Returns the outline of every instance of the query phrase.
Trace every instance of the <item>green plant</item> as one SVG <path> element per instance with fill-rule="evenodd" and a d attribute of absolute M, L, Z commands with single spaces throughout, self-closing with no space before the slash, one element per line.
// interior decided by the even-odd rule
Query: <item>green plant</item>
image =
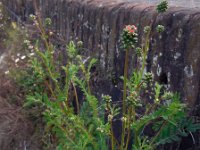
<path fill-rule="evenodd" d="M 144 32 L 145 46 L 142 48 L 136 48 L 136 53 L 138 57 L 140 64 L 134 71 L 132 75 L 128 81 L 127 74 L 127 70 L 125 71 L 124 76 L 124 91 L 123 89 L 125 95 L 123 104 L 125 108 L 123 112 L 123 117 L 127 120 L 123 122 L 122 131 L 121 147 L 119 148 L 122 150 L 127 149 L 130 141 L 130 134 L 133 133 L 133 149 L 155 149 L 159 144 L 163 144 L 170 143 L 175 141 L 179 141 L 181 136 L 187 136 L 191 131 L 198 130 L 200 126 L 199 124 L 194 124 L 192 123 L 190 127 L 185 124 L 183 126 L 182 122 L 187 120 L 187 116 L 185 108 L 185 105 L 180 102 L 180 98 L 178 94 L 165 91 L 163 87 L 158 82 L 153 82 L 153 77 L 151 72 L 145 72 L 145 70 L 147 55 L 150 43 L 150 34 L 151 30 L 149 27 L 145 27 Z M 147 127 L 152 129 L 154 134 L 152 137 L 145 134 L 144 130 L 145 131 Z M 146 99 L 140 95 L 145 92 L 150 92 L 146 94 L 153 98 L 148 98 Z M 163 32 L 164 28 L 159 25 L 156 29 L 159 33 Z M 126 57 L 125 65 L 128 64 L 128 57 Z M 129 35 L 135 34 L 133 32 L 129 32 Z M 126 42 L 128 37 L 125 38 L 124 43 Z M 129 68 L 126 65 L 125 69 Z M 127 49 L 125 53 L 128 53 Z M 149 90 L 153 88 L 153 91 Z M 142 110 L 144 111 L 137 111 Z"/>
<path fill-rule="evenodd" d="M 47 149 L 51 147 L 61 150 L 75 149 L 76 150 L 106 150 L 110 148 L 113 150 L 118 149 L 123 150 L 127 150 L 131 140 L 133 140 L 132 150 L 150 150 L 155 149 L 158 145 L 180 140 L 181 136 L 186 136 L 194 132 L 200 128 L 199 124 L 194 124 L 192 120 L 188 120 L 185 105 L 181 103 L 179 95 L 165 90 L 163 86 L 153 80 L 153 76 L 151 72 L 146 72 L 146 61 L 150 44 L 150 36 L 152 28 L 149 26 L 145 27 L 143 39 L 144 43 L 142 47 L 136 47 L 137 41 L 137 28 L 132 25 L 126 26 L 122 34 L 122 42 L 126 53 L 124 67 L 124 74 L 122 78 L 124 83 L 123 90 L 122 109 L 113 104 L 110 96 L 106 95 L 102 97 L 102 101 L 98 100 L 90 85 L 91 71 L 92 66 L 97 63 L 97 59 L 91 58 L 87 59 L 80 55 L 79 47 L 83 45 L 80 41 L 76 43 L 71 41 L 66 47 L 67 59 L 68 61 L 64 67 L 54 60 L 58 57 L 55 53 L 55 48 L 50 41 L 46 31 L 43 27 L 41 19 L 31 14 L 31 18 L 40 32 L 41 39 L 36 41 L 34 48 L 36 54 L 30 61 L 30 66 L 24 74 L 20 81 L 27 97 L 24 106 L 29 109 L 36 108 L 41 110 L 45 126 L 44 142 Z M 135 49 L 138 64 L 131 76 L 128 75 L 128 58 L 130 49 Z M 122 127 L 121 140 L 118 141 L 114 133 L 113 126 L 114 120 L 121 114 Z M 159 25 L 156 31 L 160 33 L 164 31 L 164 27 Z M 146 134 L 147 127 L 152 130 L 153 136 Z M 51 24 L 49 17 L 45 22 L 46 26 Z M 79 96 L 78 87 L 83 95 L 81 101 Z M 30 42 L 26 42 L 27 46 L 32 46 Z"/>
<path fill-rule="evenodd" d="M 166 11 L 168 8 L 168 2 L 165 0 L 164 0 L 158 4 L 157 7 L 157 12 L 160 13 L 166 12 Z"/>

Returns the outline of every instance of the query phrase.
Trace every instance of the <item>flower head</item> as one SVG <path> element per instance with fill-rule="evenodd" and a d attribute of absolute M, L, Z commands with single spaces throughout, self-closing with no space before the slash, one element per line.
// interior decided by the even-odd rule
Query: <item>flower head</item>
<path fill-rule="evenodd" d="M 123 46 L 125 49 L 134 48 L 136 43 L 137 43 L 137 32 L 136 34 L 137 28 L 133 25 L 128 25 L 123 29 L 122 38 L 122 42 Z"/>
<path fill-rule="evenodd" d="M 52 22 L 51 18 L 46 18 L 45 20 L 45 24 L 46 26 L 50 26 L 52 23 Z"/>
<path fill-rule="evenodd" d="M 133 25 L 128 25 L 125 27 L 125 31 L 126 29 L 130 34 L 134 34 L 136 32 L 137 28 Z"/>
<path fill-rule="evenodd" d="M 31 20 L 35 20 L 36 18 L 36 16 L 32 14 L 30 14 L 29 17 Z"/>
<path fill-rule="evenodd" d="M 26 58 L 26 56 L 24 55 L 22 56 L 21 57 L 22 60 Z"/>
<path fill-rule="evenodd" d="M 83 47 L 83 42 L 82 41 L 78 41 L 77 44 L 77 45 L 79 48 Z"/>
<path fill-rule="evenodd" d="M 158 33 L 162 33 L 165 29 L 166 28 L 162 25 L 158 25 L 156 28 L 156 29 Z"/>
<path fill-rule="evenodd" d="M 15 58 L 15 63 L 18 63 L 20 59 L 18 57 L 16 60 Z"/>
<path fill-rule="evenodd" d="M 144 29 L 144 33 L 150 33 L 148 32 L 152 29 L 151 28 L 150 26 L 145 26 Z"/>
<path fill-rule="evenodd" d="M 8 70 L 6 71 L 5 72 L 6 75 L 10 73 L 10 71 Z"/>
<path fill-rule="evenodd" d="M 157 6 L 157 12 L 160 13 L 166 12 L 166 11 L 168 8 L 168 1 L 164 0 L 160 2 Z"/>
<path fill-rule="evenodd" d="M 122 117 L 121 120 L 122 122 L 126 122 L 127 120 L 127 118 L 126 117 Z"/>

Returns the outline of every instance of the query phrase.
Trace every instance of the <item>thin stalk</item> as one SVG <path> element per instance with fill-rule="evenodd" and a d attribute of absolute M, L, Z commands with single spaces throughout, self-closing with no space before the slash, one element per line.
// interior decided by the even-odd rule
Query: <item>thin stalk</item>
<path fill-rule="evenodd" d="M 90 83 L 90 75 L 88 71 L 87 73 L 85 66 L 83 62 L 80 62 L 80 67 L 82 71 L 85 78 L 86 83 L 87 85 L 88 93 L 91 94 Z"/>
<path fill-rule="evenodd" d="M 128 63 L 129 49 L 127 49 L 126 52 L 125 61 L 124 66 L 125 64 L 124 69 L 124 80 L 123 91 L 123 95 L 122 108 L 122 112 L 124 118 L 126 112 L 126 108 L 125 104 L 126 105 L 125 103 L 127 95 L 127 85 L 128 69 Z M 121 145 L 120 149 L 123 150 L 124 145 L 125 131 L 125 122 L 122 122 L 122 132 L 121 141 Z"/>
<path fill-rule="evenodd" d="M 71 82 L 74 90 L 75 98 L 77 110 L 77 115 L 79 112 L 79 103 L 77 91 L 75 86 L 73 82 Z"/>
<path fill-rule="evenodd" d="M 154 145 L 153 144 L 158 136 L 159 136 L 161 132 L 167 123 L 167 121 L 164 121 L 162 125 L 157 133 L 152 140 L 151 139 L 150 145 Z"/>
<path fill-rule="evenodd" d="M 45 81 L 45 85 L 47 86 L 51 93 L 54 98 L 56 98 L 55 94 L 52 88 L 46 80 Z"/>
<path fill-rule="evenodd" d="M 78 125 L 74 124 L 74 126 L 80 129 L 86 134 L 89 139 L 92 145 L 93 144 L 95 146 L 96 146 L 96 142 L 95 142 L 93 137 L 90 132 L 89 132 L 87 128 L 86 128 L 82 125 Z M 77 124 L 78 124 L 78 123 L 77 122 Z"/>
<path fill-rule="evenodd" d="M 65 76 L 66 74 L 65 81 L 65 92 L 66 100 L 65 100 L 68 105 L 69 90 L 69 86 L 71 86 L 69 84 L 70 80 L 68 75 L 69 73 L 68 65 L 67 64 L 65 71 Z"/>
<path fill-rule="evenodd" d="M 125 131 L 125 123 L 123 121 L 122 126 L 122 134 L 121 141 L 120 150 L 124 150 L 124 145 Z"/>
<path fill-rule="evenodd" d="M 36 2 L 36 0 L 34 0 L 34 7 L 36 11 L 38 18 L 37 16 L 38 25 L 35 26 L 39 29 L 39 30 L 42 36 L 42 38 L 44 41 L 45 45 L 48 50 L 50 50 L 49 42 L 46 40 L 46 35 L 44 27 L 43 29 L 42 21 L 39 9 L 38 8 Z"/>
<path fill-rule="evenodd" d="M 149 48 L 150 41 L 149 43 L 150 33 L 152 31 L 149 31 L 146 36 L 145 41 L 145 45 L 142 58 L 142 66 L 140 76 L 141 78 L 141 80 L 146 66 L 146 64 L 147 55 Z"/>
<path fill-rule="evenodd" d="M 90 81 L 88 79 L 87 81 L 88 93 L 91 94 Z"/>
<path fill-rule="evenodd" d="M 123 108 L 122 110 L 123 114 L 124 115 L 126 111 L 126 107 L 125 103 L 127 94 L 127 84 L 128 70 L 128 61 L 129 49 L 127 49 L 126 52 L 125 61 L 124 74 L 124 78 L 123 93 L 123 104 L 122 102 L 123 106 L 122 105 Z"/>
<path fill-rule="evenodd" d="M 136 90 L 137 91 L 139 92 L 140 87 L 141 87 L 144 82 L 143 80 L 141 83 L 137 85 Z"/>
<path fill-rule="evenodd" d="M 136 145 L 137 147 L 138 143 L 138 134 L 136 130 L 134 132 L 134 145 Z M 135 106 L 134 106 L 132 111 L 133 121 L 134 123 L 136 120 L 136 115 Z"/>
<path fill-rule="evenodd" d="M 114 139 L 115 141 L 114 136 L 113 128 L 112 121 L 110 121 L 111 131 L 111 150 L 114 150 L 115 144 Z"/>
<path fill-rule="evenodd" d="M 156 109 L 156 106 L 159 104 L 154 103 L 154 104 L 150 106 L 152 107 L 148 107 L 150 108 L 146 110 L 144 115 L 148 115 L 147 114 L 151 112 L 149 111 Z"/>
<path fill-rule="evenodd" d="M 130 139 L 131 128 L 130 130 L 131 125 L 130 127 L 131 123 L 130 124 L 131 120 L 132 109 L 128 109 L 130 110 L 127 112 L 129 113 L 128 117 L 129 115 L 128 120 L 128 133 L 126 142 L 125 149 L 126 150 L 128 149 L 128 146 Z"/>

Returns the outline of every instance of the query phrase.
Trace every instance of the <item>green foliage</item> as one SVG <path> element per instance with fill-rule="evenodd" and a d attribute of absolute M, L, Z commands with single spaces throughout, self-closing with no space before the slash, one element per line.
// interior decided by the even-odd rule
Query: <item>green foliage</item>
<path fill-rule="evenodd" d="M 70 59 L 73 59 L 76 55 L 77 57 L 77 52 L 76 47 L 73 41 L 70 41 L 67 47 L 67 52 Z"/>
<path fill-rule="evenodd" d="M 107 150 L 111 147 L 112 150 L 116 149 L 127 150 L 131 140 L 133 140 L 132 150 L 153 150 L 159 145 L 181 140 L 181 138 L 199 130 L 200 126 L 197 122 L 196 125 L 193 120 L 188 118 L 185 105 L 180 102 L 180 95 L 166 90 L 162 85 L 154 81 L 152 72 L 145 72 L 146 61 L 150 43 L 150 34 L 151 30 L 150 26 L 145 28 L 144 43 L 141 47 L 136 49 L 138 66 L 133 71 L 132 76 L 128 77 L 128 56 L 129 48 L 134 48 L 137 41 L 136 26 L 128 26 L 124 29 L 122 37 L 126 50 L 126 56 L 124 74 L 123 78 L 124 84 L 122 109 L 117 105 L 113 104 L 112 99 L 109 95 L 103 96 L 101 101 L 94 95 L 97 93 L 92 93 L 92 88 L 90 84 L 92 67 L 97 63 L 97 59 L 89 57 L 85 59 L 78 51 L 76 45 L 80 44 L 71 41 L 66 47 L 67 59 L 68 60 L 65 66 L 60 66 L 60 63 L 56 63 L 56 59 L 54 53 L 54 48 L 45 37 L 45 29 L 41 30 L 41 42 L 37 41 L 34 50 L 37 55 L 30 60 L 28 69 L 23 72 L 22 76 L 19 81 L 26 95 L 26 101 L 23 106 L 28 109 L 34 109 L 36 108 L 42 112 L 42 117 L 44 121 L 45 131 L 44 142 L 47 149 L 53 144 L 55 149 L 64 150 Z M 117 118 L 122 121 L 121 141 L 117 142 L 113 129 L 113 124 Z M 153 129 L 154 136 L 150 136 L 145 132 L 147 128 Z M 77 95 L 82 94 L 82 99 Z M 52 139 L 48 140 L 50 136 Z M 42 28 L 39 24 L 38 27 Z M 119 118 L 120 114 L 123 115 Z M 46 49 L 40 49 L 41 47 Z"/>
<path fill-rule="evenodd" d="M 166 12 L 168 8 L 168 2 L 165 0 L 164 0 L 158 4 L 157 7 L 157 12 L 160 13 Z"/>
<path fill-rule="evenodd" d="M 149 143 L 149 141 L 147 137 L 145 137 L 142 139 L 138 137 L 137 142 L 138 140 L 138 147 L 135 145 L 132 146 L 132 150 L 154 150 L 154 149 Z"/>

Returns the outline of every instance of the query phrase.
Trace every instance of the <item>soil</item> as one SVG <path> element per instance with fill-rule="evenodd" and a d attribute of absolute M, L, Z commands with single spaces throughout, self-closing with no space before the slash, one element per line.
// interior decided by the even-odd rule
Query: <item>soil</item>
<path fill-rule="evenodd" d="M 32 143 L 32 134 L 34 130 L 32 123 L 29 120 L 26 116 L 22 108 L 21 99 L 22 97 L 17 93 L 18 91 L 14 83 L 8 78 L 4 75 L 1 74 L 0 77 L 0 129 L 0 149 L 3 150 L 24 150 L 28 148 L 29 149 L 35 150 L 39 149 Z"/>

